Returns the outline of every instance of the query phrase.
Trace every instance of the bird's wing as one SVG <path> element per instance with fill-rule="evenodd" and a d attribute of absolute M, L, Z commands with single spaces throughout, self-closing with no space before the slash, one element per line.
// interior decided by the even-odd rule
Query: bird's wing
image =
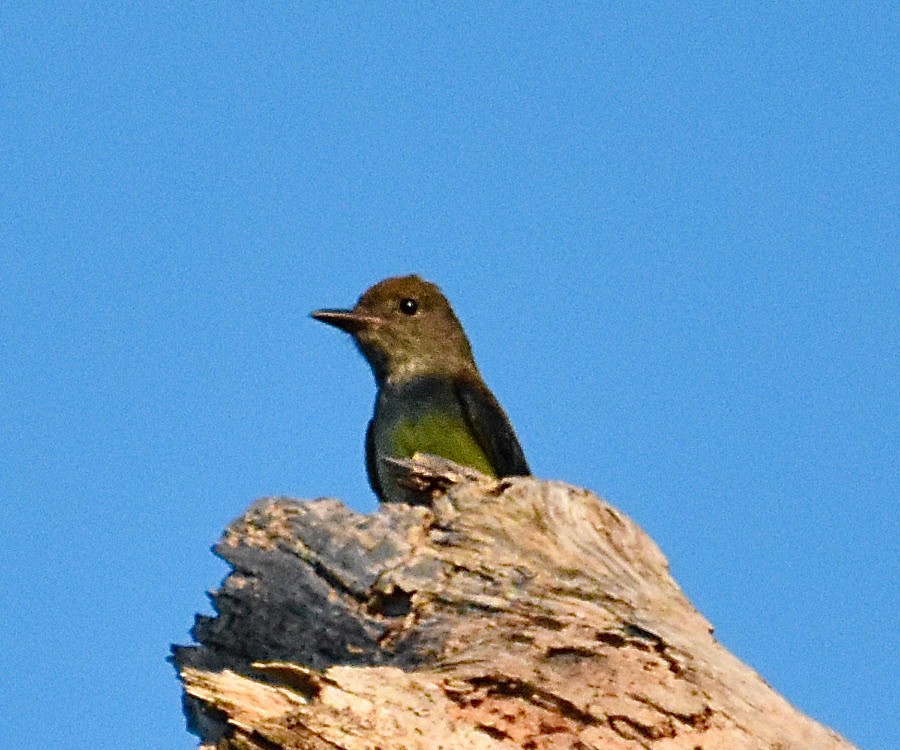
<path fill-rule="evenodd" d="M 493 395 L 485 389 L 477 389 L 465 380 L 460 380 L 455 383 L 456 394 L 469 427 L 484 452 L 500 477 L 511 476 L 529 476 L 530 472 L 522 449 L 507 416 Z"/>
<path fill-rule="evenodd" d="M 366 433 L 366 443 L 365 452 L 367 473 L 370 485 L 372 489 L 378 498 L 383 501 L 385 500 L 382 489 L 379 482 L 377 467 L 377 454 L 374 437 L 374 418 L 369 421 Z"/>

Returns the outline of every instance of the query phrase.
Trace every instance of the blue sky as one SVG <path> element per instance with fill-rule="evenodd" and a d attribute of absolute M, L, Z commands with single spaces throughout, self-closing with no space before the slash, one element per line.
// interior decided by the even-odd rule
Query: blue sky
<path fill-rule="evenodd" d="M 24 2 L 0 10 L 0 251 L 4 267 L 0 311 L 0 467 L 4 629 L 0 629 L 0 734 L 18 748 L 195 747 L 180 714 L 179 689 L 165 658 L 171 642 L 186 643 L 192 619 L 226 570 L 208 551 L 225 525 L 260 495 L 337 496 L 359 511 L 374 509 L 361 457 L 374 391 L 368 368 L 347 339 L 306 317 L 316 307 L 350 305 L 367 286 L 390 274 L 416 272 L 442 285 L 465 325 L 484 375 L 508 411 L 536 474 L 591 488 L 635 518 L 662 547 L 678 580 L 726 645 L 797 706 L 865 748 L 889 748 L 900 733 L 897 686 L 898 558 L 898 19 L 889 3 L 772 3 L 765 7 L 575 3 L 555 11 L 532 4 L 282 3 L 43 5 Z"/>

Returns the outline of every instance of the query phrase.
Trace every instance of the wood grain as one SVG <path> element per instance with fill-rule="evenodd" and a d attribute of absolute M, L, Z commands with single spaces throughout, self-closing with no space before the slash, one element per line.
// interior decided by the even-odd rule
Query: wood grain
<path fill-rule="evenodd" d="M 198 645 L 175 648 L 173 659 L 182 682 L 189 725 L 205 746 L 233 750 L 498 748 L 638 750 L 834 750 L 852 748 L 843 738 L 794 709 L 755 673 L 716 642 L 709 624 L 682 594 L 657 546 L 635 523 L 595 495 L 569 485 L 526 478 L 492 480 L 439 459 L 421 456 L 393 467 L 409 491 L 410 503 L 383 505 L 373 516 L 354 513 L 334 499 L 301 502 L 279 497 L 258 502 L 228 528 L 214 551 L 234 567 L 213 599 L 216 617 L 198 617 L 192 633 Z"/>

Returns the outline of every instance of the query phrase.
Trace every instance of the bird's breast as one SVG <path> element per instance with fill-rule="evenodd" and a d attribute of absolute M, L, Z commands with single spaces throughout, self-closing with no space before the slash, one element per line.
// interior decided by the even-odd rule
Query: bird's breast
<path fill-rule="evenodd" d="M 402 387 L 387 389 L 380 394 L 373 423 L 375 448 L 378 454 L 407 459 L 418 452 L 434 454 L 475 469 L 490 476 L 496 476 L 496 471 L 468 424 L 452 384 L 439 379 L 429 378 Z"/>
<path fill-rule="evenodd" d="M 495 473 L 488 459 L 461 416 L 445 413 L 436 412 L 398 420 L 390 431 L 388 453 L 398 457 L 410 457 L 418 452 L 438 455 L 491 476 Z"/>

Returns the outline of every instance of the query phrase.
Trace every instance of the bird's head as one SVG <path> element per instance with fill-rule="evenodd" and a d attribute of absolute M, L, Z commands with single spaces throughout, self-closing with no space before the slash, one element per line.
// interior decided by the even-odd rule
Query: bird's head
<path fill-rule="evenodd" d="M 371 366 L 378 382 L 401 382 L 420 375 L 455 375 L 468 373 L 475 369 L 470 346 L 463 329 L 449 303 L 437 286 L 414 275 L 386 279 L 369 288 L 351 310 L 327 309 L 314 311 L 311 317 L 350 333 Z"/>

